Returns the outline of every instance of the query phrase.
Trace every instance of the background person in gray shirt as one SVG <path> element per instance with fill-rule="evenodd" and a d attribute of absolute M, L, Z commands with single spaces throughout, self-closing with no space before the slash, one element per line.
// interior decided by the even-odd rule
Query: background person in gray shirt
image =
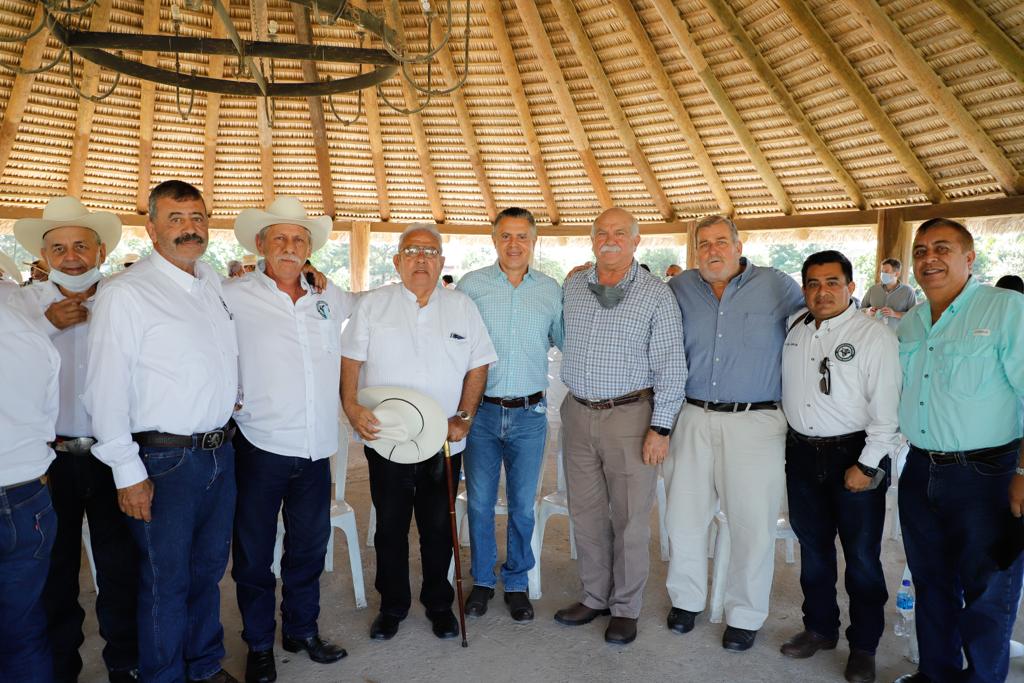
<path fill-rule="evenodd" d="M 860 308 L 877 317 L 880 313 L 880 318 L 891 330 L 895 330 L 904 314 L 916 305 L 916 296 L 914 290 L 909 285 L 900 282 L 900 276 L 902 265 L 898 259 L 888 258 L 882 261 L 880 272 L 880 282 L 869 288 L 863 298 Z"/>

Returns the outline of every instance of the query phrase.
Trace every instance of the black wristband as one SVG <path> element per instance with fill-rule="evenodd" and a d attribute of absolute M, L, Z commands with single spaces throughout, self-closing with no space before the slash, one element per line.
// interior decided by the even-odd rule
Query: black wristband
<path fill-rule="evenodd" d="M 650 431 L 654 432 L 661 436 L 665 436 L 666 437 L 671 435 L 671 429 L 663 427 L 654 426 L 650 426 Z"/>
<path fill-rule="evenodd" d="M 878 468 L 869 467 L 858 461 L 856 465 L 865 476 L 873 478 L 878 472 Z"/>

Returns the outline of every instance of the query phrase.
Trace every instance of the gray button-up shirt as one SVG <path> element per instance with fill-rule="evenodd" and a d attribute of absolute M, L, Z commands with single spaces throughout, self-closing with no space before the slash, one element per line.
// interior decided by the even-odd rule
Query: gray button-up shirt
<path fill-rule="evenodd" d="M 882 284 L 877 283 L 868 289 L 861 303 L 861 310 L 873 307 L 878 308 L 888 307 L 900 313 L 905 313 L 916 305 L 916 296 L 913 288 L 906 284 L 901 283 L 891 292 L 886 290 Z M 902 318 L 884 317 L 880 319 L 893 331 L 899 326 Z"/>

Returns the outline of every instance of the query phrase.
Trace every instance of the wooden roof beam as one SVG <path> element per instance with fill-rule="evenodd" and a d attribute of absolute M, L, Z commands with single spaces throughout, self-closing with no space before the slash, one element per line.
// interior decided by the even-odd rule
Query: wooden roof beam
<path fill-rule="evenodd" d="M 495 220 L 498 212 L 493 194 L 483 161 L 469 108 L 466 101 L 464 90 L 466 84 L 450 93 L 450 97 L 455 110 L 456 118 L 461 131 L 464 145 L 483 200 L 486 212 L 491 223 Z M 451 46 L 458 42 L 449 42 L 436 56 L 443 78 L 447 83 L 446 88 L 451 87 L 461 79 L 456 70 L 451 53 Z M 437 45 L 444 39 L 438 21 L 433 21 L 430 26 L 433 44 Z M 439 15 L 438 1 L 434 0 L 435 10 Z M 465 64 L 464 68 L 468 69 L 470 64 Z M 469 31 L 468 25 L 465 30 Z"/>
<path fill-rule="evenodd" d="M 690 66 L 699 78 L 721 112 L 732 132 L 746 153 L 762 181 L 779 206 L 782 213 L 789 215 L 794 212 L 794 207 L 786 191 L 737 110 L 715 74 L 710 67 L 690 33 L 688 26 L 671 0 L 650 0 L 673 37 Z"/>
<path fill-rule="evenodd" d="M 0 175 L 5 170 L 34 84 L 35 74 L 26 73 L 15 75 L 13 83 L 0 126 Z M 44 29 L 25 42 L 19 66 L 25 71 L 39 67 L 46 45 L 49 32 Z M 43 18 L 43 5 L 39 2 L 32 17 L 30 27 L 36 27 Z"/>
<path fill-rule="evenodd" d="M 206 113 L 202 181 L 202 190 L 208 211 L 212 212 L 213 206 L 216 157 L 219 126 L 221 93 L 206 93 Z M 208 77 L 218 79 L 223 77 L 225 56 L 221 55 L 210 55 L 208 65 Z M 213 38 L 222 39 L 226 36 L 226 30 L 218 15 L 215 12 L 211 18 L 211 30 Z"/>
<path fill-rule="evenodd" d="M 541 16 L 534 0 L 515 0 L 515 4 L 524 27 L 530 39 L 531 47 L 535 51 L 542 67 L 541 71 L 547 82 L 579 156 L 602 209 L 611 208 L 614 204 L 600 169 L 558 61 L 546 32 Z"/>
<path fill-rule="evenodd" d="M 571 0 L 552 0 L 571 45 L 584 68 L 607 117 L 625 150 L 635 170 L 646 187 L 656 207 L 666 221 L 674 221 L 675 211 L 671 202 L 662 187 L 637 139 L 600 60 L 586 32 Z"/>
<path fill-rule="evenodd" d="M 560 217 L 545 167 L 541 149 L 512 45 L 508 35 L 500 0 L 483 0 L 488 26 L 497 49 L 503 70 L 522 130 L 538 184 L 545 203 L 549 221 L 555 226 L 560 222 Z"/>
<path fill-rule="evenodd" d="M 375 88 L 368 88 L 363 92 L 364 104 L 366 109 L 367 127 L 375 180 L 375 189 L 377 194 L 379 206 L 379 215 L 382 221 L 386 222 L 390 220 L 390 204 L 387 184 L 386 163 L 383 146 L 380 118 L 379 105 Z"/>
<path fill-rule="evenodd" d="M 73 136 L 67 187 L 68 194 L 79 198 L 82 192 L 93 120 L 96 104 L 90 100 L 79 97 L 75 128 Z M 89 25 L 89 31 L 107 31 L 109 27 L 111 11 L 112 0 L 99 0 L 93 5 Z M 100 66 L 86 60 L 81 73 L 81 91 L 90 95 L 95 94 L 100 79 Z"/>
<path fill-rule="evenodd" d="M 788 88 L 775 73 L 754 44 L 726 0 L 706 0 L 707 5 L 723 26 L 735 46 L 754 70 L 773 98 L 805 140 L 818 159 L 849 196 L 857 209 L 866 208 L 867 202 L 857 184 L 831 151 L 790 93 Z"/>
<path fill-rule="evenodd" d="M 857 104 L 861 112 L 910 177 L 931 202 L 936 203 L 946 200 L 945 195 L 880 106 L 871 92 L 845 57 L 826 32 L 809 7 L 797 0 L 777 0 L 779 4 L 822 59 L 827 67 Z"/>
<path fill-rule="evenodd" d="M 153 153 L 153 135 L 155 108 L 156 82 L 143 80 L 140 84 L 139 152 L 139 179 L 137 188 L 136 211 L 140 214 L 145 214 L 148 210 L 148 197 L 150 190 Z M 143 33 L 152 35 L 160 33 L 160 0 L 145 0 L 143 12 Z M 141 61 L 148 66 L 156 66 L 158 52 L 143 52 Z"/>
<path fill-rule="evenodd" d="M 667 73 L 645 29 L 630 0 L 612 0 L 612 4 L 625 25 L 633 46 L 643 62 L 646 70 L 659 92 L 697 165 L 708 184 L 718 204 L 720 213 L 729 216 L 733 215 L 734 207 L 726 189 L 675 87 Z"/>
<path fill-rule="evenodd" d="M 1000 149 L 987 135 L 957 98 L 945 86 L 928 64 L 874 0 L 848 0 L 845 4 L 851 14 L 869 33 L 876 42 L 890 53 L 908 79 L 921 95 L 933 104 L 938 113 L 998 182 L 1007 195 L 1016 195 L 1024 193 L 1024 177 Z"/>
<path fill-rule="evenodd" d="M 322 197 L 323 213 L 333 218 L 336 214 L 331 164 L 322 99 L 318 96 L 307 98 L 310 115 L 311 132 L 313 137 L 315 157 Z M 307 7 L 292 2 L 291 6 L 295 27 L 297 42 L 308 44 L 314 43 Z M 309 60 L 303 60 L 301 64 L 303 79 L 308 82 L 319 82 L 319 76 L 316 63 Z"/>
<path fill-rule="evenodd" d="M 973 0 L 937 0 L 938 4 L 1000 64 L 1019 84 L 1024 85 L 1024 52 L 989 16 L 985 11 L 977 6 Z"/>
<path fill-rule="evenodd" d="M 260 169 L 261 183 L 264 205 L 270 204 L 274 199 L 275 195 L 272 123 L 268 109 L 273 104 L 265 98 L 255 98 L 257 129 L 257 135 L 259 146 Z M 267 0 L 250 0 L 251 18 L 250 32 L 253 40 L 265 41 L 269 38 L 268 27 L 268 21 Z M 261 73 L 251 58 L 248 58 L 254 79 Z M 232 29 L 228 27 L 229 36 Z"/>

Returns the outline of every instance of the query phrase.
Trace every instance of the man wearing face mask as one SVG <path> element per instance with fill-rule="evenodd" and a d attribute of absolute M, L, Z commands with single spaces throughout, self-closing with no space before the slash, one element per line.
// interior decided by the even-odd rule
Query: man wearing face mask
<path fill-rule="evenodd" d="M 78 651 L 84 640 L 82 629 L 85 613 L 78 602 L 83 516 L 87 516 L 99 590 L 95 609 L 101 633 L 107 642 L 102 654 L 112 682 L 134 680 L 137 665 L 136 610 L 137 575 L 133 546 L 126 521 L 117 504 L 117 496 L 111 469 L 92 455 L 93 434 L 88 413 L 80 397 L 84 389 L 87 367 L 87 340 L 90 313 L 96 292 L 106 283 L 98 271 L 109 250 L 114 250 L 122 235 L 119 217 L 109 212 L 89 212 L 76 197 L 52 198 L 39 219 L 21 219 L 14 224 L 14 234 L 22 246 L 49 266 L 49 279 L 20 289 L 13 301 L 49 335 L 61 358 L 59 377 L 60 395 L 54 450 L 57 457 L 49 469 L 49 484 L 58 526 L 43 596 L 53 653 L 55 681 L 75 681 L 84 665 Z"/>
<path fill-rule="evenodd" d="M 902 264 L 897 258 L 886 258 L 881 262 L 879 278 L 880 282 L 869 288 L 861 303 L 861 309 L 879 318 L 894 332 L 897 328 L 904 314 L 916 305 L 916 296 L 912 287 L 900 280 Z"/>

